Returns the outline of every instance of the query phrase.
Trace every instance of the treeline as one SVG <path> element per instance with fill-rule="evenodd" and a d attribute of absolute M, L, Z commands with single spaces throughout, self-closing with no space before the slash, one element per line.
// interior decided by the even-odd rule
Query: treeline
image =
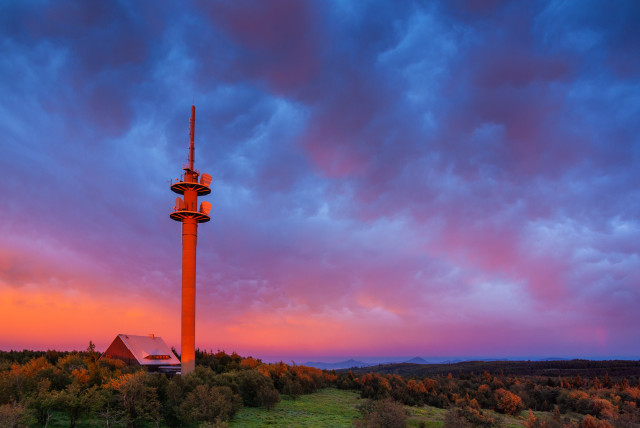
<path fill-rule="evenodd" d="M 264 363 L 259 359 L 248 357 L 244 358 L 235 353 L 228 355 L 224 351 L 212 352 L 196 351 L 196 366 L 205 368 L 217 374 L 230 373 L 253 370 L 272 382 L 274 389 L 279 393 L 295 399 L 302 394 L 309 394 L 317 391 L 318 389 L 334 385 L 338 377 L 335 373 L 311 367 L 286 364 L 282 362 L 274 363 Z"/>
<path fill-rule="evenodd" d="M 427 405 L 450 409 L 445 420 L 445 427 L 489 427 L 501 424 L 488 410 L 507 415 L 518 415 L 524 410 L 547 412 L 547 418 L 537 418 L 533 413 L 529 413 L 526 426 L 551 428 L 574 427 L 589 428 L 640 427 L 640 387 L 636 378 L 632 385 L 626 377 L 615 381 L 605 373 L 602 378 L 583 379 L 579 376 L 567 377 L 520 376 L 499 374 L 493 375 L 486 371 L 479 375 L 472 373 L 455 376 L 451 374 L 428 377 L 404 377 L 396 374 L 356 373 L 350 371 L 346 373 L 340 373 L 336 383 L 339 388 L 359 390 L 362 397 L 377 400 L 390 399 L 411 406 Z"/>
<path fill-rule="evenodd" d="M 448 364 L 419 364 L 405 363 L 385 364 L 367 367 L 350 369 L 355 373 L 362 373 L 397 374 L 403 376 L 428 376 L 445 375 L 451 372 L 460 375 L 464 375 L 487 372 L 493 375 L 500 374 L 522 376 L 580 376 L 584 378 L 602 377 L 607 373 L 609 377 L 615 380 L 619 378 L 640 378 L 640 361 L 620 360 L 612 360 L 598 361 L 576 359 L 572 360 L 536 361 L 470 361 Z M 342 369 L 337 372 L 345 372 L 349 369 Z"/>
<path fill-rule="evenodd" d="M 24 350 L 20 351 L 12 350 L 10 351 L 0 351 L 0 368 L 2 368 L 13 363 L 23 364 L 33 359 L 40 357 L 45 357 L 51 364 L 55 364 L 60 358 L 72 353 L 67 351 L 60 351 L 52 350 L 42 351 Z M 89 347 L 93 347 L 92 342 Z M 93 351 L 87 351 L 92 353 Z"/>
<path fill-rule="evenodd" d="M 243 358 L 236 354 L 197 352 L 197 367 L 190 375 L 169 377 L 162 374 L 149 373 L 142 367 L 129 367 L 119 360 L 99 359 L 99 353 L 89 351 L 52 354 L 47 355 L 26 351 L 0 355 L 0 427 L 38 426 L 48 427 L 55 420 L 56 424 L 64 423 L 73 428 L 80 421 L 95 421 L 107 427 L 118 426 L 136 427 L 148 425 L 178 427 L 199 426 L 204 423 L 221 428 L 243 406 L 272 408 L 279 401 L 282 394 L 295 398 L 301 394 L 313 392 L 334 383 L 338 376 L 314 368 L 287 365 L 283 363 L 266 364 L 255 358 Z"/>
<path fill-rule="evenodd" d="M 281 363 L 268 364 L 251 357 L 242 357 L 235 353 L 196 351 L 196 370 L 189 375 L 168 377 L 162 374 L 150 373 L 139 367 L 129 367 L 119 360 L 103 360 L 91 347 L 85 352 L 0 352 L 0 427 L 67 425 L 73 427 L 80 422 L 108 426 L 224 427 L 242 406 L 272 408 L 284 395 L 293 399 L 329 386 L 358 391 L 364 400 L 360 407 L 362 418 L 353 422 L 358 427 L 406 427 L 406 417 L 402 405 L 417 406 L 427 405 L 446 409 L 445 427 L 482 427 L 503 426 L 502 417 L 525 415 L 528 428 L 627 428 L 640 426 L 640 385 L 637 375 L 625 376 L 620 370 L 615 377 L 600 371 L 603 362 L 572 361 L 546 362 L 552 369 L 573 370 L 580 367 L 579 374 L 544 376 L 537 370 L 534 375 L 517 375 L 502 367 L 476 372 L 468 369 L 479 365 L 445 365 L 454 371 L 426 376 L 354 371 L 338 372 Z"/>

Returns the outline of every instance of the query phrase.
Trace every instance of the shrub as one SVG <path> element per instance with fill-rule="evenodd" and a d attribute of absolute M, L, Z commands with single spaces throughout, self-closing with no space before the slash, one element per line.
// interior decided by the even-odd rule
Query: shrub
<path fill-rule="evenodd" d="M 617 408 L 609 401 L 605 399 L 595 398 L 591 403 L 591 414 L 598 418 L 603 419 L 612 419 L 617 412 Z"/>
<path fill-rule="evenodd" d="M 299 397 L 304 391 L 302 386 L 299 381 L 287 378 L 284 383 L 282 392 L 290 397 L 290 398 L 295 399 Z"/>
<path fill-rule="evenodd" d="M 478 403 L 475 399 L 469 400 L 465 399 L 459 401 L 456 406 L 449 410 L 445 416 L 445 427 L 493 427 L 496 421 L 486 413 L 482 412 Z"/>
<path fill-rule="evenodd" d="M 406 383 L 407 393 L 407 398 L 405 403 L 409 405 L 422 405 L 426 400 L 427 390 L 423 382 L 418 381 L 411 379 Z"/>
<path fill-rule="evenodd" d="M 184 386 L 187 391 L 190 391 L 194 389 L 199 385 L 215 385 L 218 377 L 220 377 L 214 370 L 209 367 L 205 366 L 196 366 L 194 370 L 190 373 L 182 377 L 184 382 Z"/>
<path fill-rule="evenodd" d="M 469 422 L 461 415 L 459 413 L 455 408 L 451 408 L 453 409 L 448 410 L 445 415 L 443 427 L 446 428 L 474 428 L 474 425 Z"/>
<path fill-rule="evenodd" d="M 20 403 L 12 403 L 0 405 L 0 426 L 7 428 L 15 428 L 23 426 L 27 424 L 32 421 L 27 421 L 28 415 L 27 409 Z"/>
<path fill-rule="evenodd" d="M 525 422 L 525 427 L 528 428 L 546 428 L 546 426 L 545 422 L 540 420 L 536 418 L 531 409 L 529 409 L 528 414 L 527 420 Z"/>
<path fill-rule="evenodd" d="M 272 409 L 280 400 L 280 396 L 277 390 L 271 386 L 270 387 L 264 386 L 258 391 L 258 397 L 260 404 L 268 409 Z"/>
<path fill-rule="evenodd" d="M 590 413 L 591 409 L 591 402 L 587 393 L 582 391 L 562 391 L 558 399 L 558 403 L 560 407 L 560 411 L 564 413 L 571 411 L 579 413 L 584 414 Z"/>
<path fill-rule="evenodd" d="M 116 402 L 118 406 L 122 411 L 127 425 L 131 427 L 147 420 L 157 421 L 161 418 L 160 407 L 155 388 L 149 386 L 148 382 L 151 375 L 142 370 L 132 374 L 126 374 L 111 380 L 109 383 L 105 384 L 105 388 L 115 391 L 117 398 Z"/>
<path fill-rule="evenodd" d="M 377 374 L 369 373 L 362 377 L 361 382 L 361 397 L 363 398 L 380 399 L 388 396 L 391 391 L 391 387 L 389 384 L 388 380 L 384 378 Z"/>
<path fill-rule="evenodd" d="M 494 408 L 496 405 L 496 401 L 494 395 L 491 390 L 491 387 L 487 384 L 481 384 L 477 390 L 476 395 L 478 402 L 482 408 Z"/>
<path fill-rule="evenodd" d="M 180 407 L 180 411 L 183 421 L 188 423 L 225 421 L 230 419 L 237 411 L 241 405 L 241 400 L 239 396 L 233 393 L 229 387 L 211 387 L 207 385 L 198 385 L 193 391 L 187 394 Z"/>
<path fill-rule="evenodd" d="M 280 399 L 279 395 L 273 384 L 272 380 L 256 371 L 252 370 L 244 370 L 239 372 L 233 373 L 233 378 L 238 387 L 244 405 L 252 407 L 264 406 L 271 409 Z"/>
<path fill-rule="evenodd" d="M 374 401 L 370 400 L 358 408 L 363 416 L 362 420 L 355 421 L 353 426 L 364 428 L 403 428 L 407 426 L 407 416 L 403 406 L 399 403 L 387 397 L 386 399 Z"/>
<path fill-rule="evenodd" d="M 586 415 L 580 423 L 579 428 L 614 428 L 609 422 L 605 421 L 599 420 L 590 415 Z"/>

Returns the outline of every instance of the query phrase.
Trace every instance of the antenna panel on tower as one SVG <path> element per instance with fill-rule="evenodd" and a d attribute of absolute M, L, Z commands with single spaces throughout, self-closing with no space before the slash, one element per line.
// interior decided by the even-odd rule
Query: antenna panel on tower
<path fill-rule="evenodd" d="M 211 175 L 207 174 L 208 173 L 203 173 L 201 176 L 200 180 L 200 184 L 209 187 L 210 183 L 211 183 L 212 179 Z"/>
<path fill-rule="evenodd" d="M 206 201 L 203 201 L 200 206 L 200 210 L 199 211 L 203 214 L 208 215 L 211 210 L 212 204 Z"/>
<path fill-rule="evenodd" d="M 185 210 L 185 205 L 183 200 L 179 197 L 176 197 L 175 204 L 175 208 L 174 206 L 175 211 Z"/>

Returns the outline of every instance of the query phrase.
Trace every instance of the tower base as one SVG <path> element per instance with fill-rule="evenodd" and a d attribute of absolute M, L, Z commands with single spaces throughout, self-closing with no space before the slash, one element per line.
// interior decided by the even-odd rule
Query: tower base
<path fill-rule="evenodd" d="M 186 361 L 181 363 L 181 375 L 185 375 L 194 371 L 195 369 L 195 360 L 189 360 L 191 361 Z"/>

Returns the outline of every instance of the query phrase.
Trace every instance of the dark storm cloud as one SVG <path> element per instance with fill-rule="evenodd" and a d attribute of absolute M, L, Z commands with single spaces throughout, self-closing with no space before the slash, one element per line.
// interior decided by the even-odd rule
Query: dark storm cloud
<path fill-rule="evenodd" d="M 640 125 L 637 8 L 634 2 L 574 4 L 563 2 L 533 3 L 459 1 L 370 3 L 283 0 L 274 2 L 112 3 L 3 3 L 0 71 L 3 180 L 0 188 L 13 202 L 0 207 L 7 222 L 2 229 L 10 239 L 1 247 L 0 281 L 8 286 L 92 290 L 111 284 L 117 292 L 152 295 L 168 305 L 179 281 L 178 225 L 166 218 L 174 202 L 166 180 L 177 175 L 186 156 L 188 108 L 192 99 L 197 106 L 196 166 L 214 176 L 213 221 L 200 229 L 198 286 L 201 306 L 218 308 L 206 314 L 233 337 L 253 337 L 256 328 L 279 332 L 302 325 L 316 333 L 344 325 L 344 350 L 353 336 L 363 337 L 362 349 L 376 348 L 366 331 L 376 330 L 406 346 L 425 336 L 430 348 L 478 353 L 492 350 L 474 338 L 491 336 L 499 353 L 517 352 L 497 345 L 510 342 L 522 353 L 551 349 L 596 355 L 607 348 L 637 354 L 634 332 L 620 326 L 637 324 L 638 270 Z M 22 234 L 34 242 L 10 254 Z M 447 337 L 464 338 L 473 345 L 462 350 Z M 29 268 L 30 253 L 40 259 Z M 517 341 L 526 332 L 530 345 Z"/>

